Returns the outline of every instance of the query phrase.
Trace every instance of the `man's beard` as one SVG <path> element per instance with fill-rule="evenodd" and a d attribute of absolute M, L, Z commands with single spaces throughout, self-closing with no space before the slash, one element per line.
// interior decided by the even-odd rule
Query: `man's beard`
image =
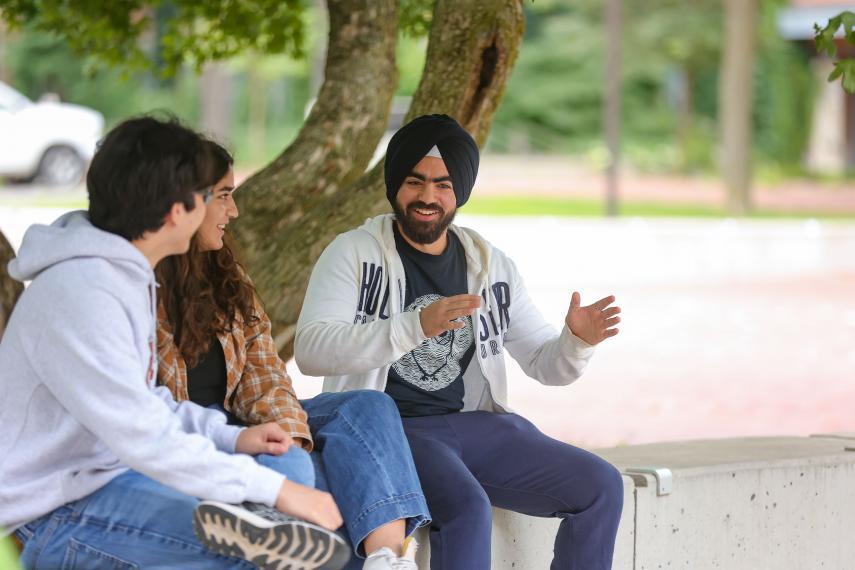
<path fill-rule="evenodd" d="M 395 216 L 401 230 L 412 242 L 420 244 L 431 244 L 439 240 L 442 235 L 455 218 L 456 209 L 447 214 L 438 204 L 429 205 L 423 202 L 417 201 L 408 205 L 406 211 L 402 210 L 401 206 L 396 200 L 393 205 Z M 436 210 L 438 214 L 438 220 L 427 222 L 415 220 L 412 216 L 412 212 L 415 208 Z"/>

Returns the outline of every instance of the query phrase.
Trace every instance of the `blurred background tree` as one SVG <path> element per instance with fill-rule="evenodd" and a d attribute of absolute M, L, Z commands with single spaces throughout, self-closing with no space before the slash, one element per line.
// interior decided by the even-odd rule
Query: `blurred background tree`
<path fill-rule="evenodd" d="M 12 27 L 4 32 L 0 76 L 32 98 L 54 91 L 65 100 L 96 108 L 106 115 L 108 127 L 130 115 L 163 107 L 224 142 L 235 153 L 240 178 L 271 164 L 282 172 L 305 162 L 312 153 L 296 151 L 324 146 L 328 160 L 303 173 L 285 194 L 305 196 L 302 201 L 280 200 L 276 190 L 262 190 L 254 176 L 246 187 L 266 209 L 277 203 L 269 221 L 260 222 L 253 202 L 245 204 L 246 215 L 236 227 L 265 298 L 282 301 L 272 314 L 286 315 L 277 324 L 291 326 L 294 314 L 284 306 L 301 295 L 307 257 L 330 236 L 313 239 L 314 227 L 285 223 L 300 217 L 330 188 L 329 181 L 351 186 L 362 176 L 383 131 L 398 126 L 413 98 L 435 112 L 438 100 L 420 94 L 427 58 L 438 6 L 434 0 L 410 0 L 354 3 L 328 2 L 332 13 L 384 7 L 383 18 L 394 18 L 396 26 L 377 27 L 368 34 L 376 42 L 386 36 L 384 50 L 373 50 L 371 60 L 383 63 L 372 76 L 363 75 L 345 109 L 327 105 L 324 124 L 343 125 L 341 118 L 358 114 L 373 117 L 369 128 L 358 128 L 301 141 L 298 134 L 311 121 L 308 112 L 321 91 L 329 46 L 328 8 L 322 0 L 255 0 L 251 2 L 172 0 L 149 2 L 130 0 L 103 6 L 83 0 L 5 0 L 0 10 Z M 724 3 L 720 0 L 624 0 L 621 71 L 623 169 L 631 173 L 673 173 L 713 178 L 720 168 L 720 69 L 724 47 Z M 475 121 L 489 153 L 552 154 L 592 170 L 602 168 L 607 155 L 602 136 L 603 64 L 608 38 L 603 33 L 603 3 L 599 0 L 496 1 L 480 8 L 474 2 L 470 9 L 488 14 L 493 7 L 522 10 L 526 25 L 520 56 L 507 83 L 495 84 L 489 113 Z M 829 171 L 810 167 L 812 131 L 841 121 L 835 116 L 817 124 L 820 81 L 813 37 L 787 37 L 781 30 L 781 11 L 810 4 L 803 0 L 756 0 L 758 9 L 754 52 L 749 159 L 756 178 L 769 181 L 797 176 L 819 180 L 844 177 L 855 160 L 855 126 L 840 135 L 852 149 L 849 158 L 841 157 Z M 284 258 L 279 246 L 256 247 L 270 226 L 279 234 L 297 230 L 285 251 L 302 261 L 289 269 L 271 261 Z M 465 36 L 450 42 L 448 32 L 436 34 L 436 46 L 446 37 L 450 58 Z M 357 59 L 335 70 L 356 79 Z M 484 63 L 469 50 L 469 77 Z M 461 113 L 465 106 L 455 93 L 448 112 Z M 368 206 L 355 217 L 383 204 L 361 198 Z M 332 228 L 344 227 L 345 217 L 336 217 Z M 445 86 L 437 81 L 430 89 L 440 94 Z M 293 143 L 298 145 L 283 159 L 283 150 Z M 465 2 L 456 8 L 463 13 L 471 7 Z M 843 31 L 848 20 L 840 18 L 838 27 Z M 282 277 L 294 268 L 298 277 Z M 366 151 L 353 161 L 353 150 Z M 855 108 L 851 100 L 840 107 Z"/>
<path fill-rule="evenodd" d="M 723 10 L 721 0 L 624 0 L 623 109 L 624 152 L 631 167 L 647 171 L 713 172 L 716 163 L 718 76 L 722 45 Z M 605 39 L 602 34 L 602 3 L 597 0 L 542 0 L 522 3 L 527 24 L 521 54 L 487 144 L 491 152 L 546 152 L 596 157 L 601 151 L 602 64 Z M 65 39 L 27 24 L 7 42 L 6 66 L 15 86 L 33 99 L 45 92 L 56 92 L 64 99 L 97 108 L 107 116 L 108 126 L 129 115 L 159 107 L 168 108 L 192 124 L 200 126 L 200 79 L 190 63 L 156 61 L 153 68 L 124 67 L 121 71 L 103 65 L 108 62 L 74 53 Z M 314 96 L 312 57 L 324 48 L 324 15 L 314 3 L 302 4 L 302 52 L 308 56 L 244 54 L 227 60 L 224 66 L 231 88 L 228 140 L 242 165 L 253 168 L 266 163 L 294 137 L 304 121 L 306 108 Z M 761 0 L 755 73 L 754 120 L 755 157 L 763 170 L 805 175 L 799 163 L 807 140 L 803 131 L 810 120 L 814 87 L 809 51 L 779 36 L 775 17 L 785 0 Z M 424 61 L 431 2 L 404 2 L 397 52 L 398 96 L 411 96 L 417 87 Z M 260 150 L 249 135 L 251 100 L 261 91 L 265 93 L 264 142 Z M 169 82 L 159 78 L 164 71 L 176 72 Z"/>
<path fill-rule="evenodd" d="M 719 67 L 723 40 L 723 9 L 721 0 L 624 0 L 623 102 L 623 150 L 630 167 L 651 171 L 713 172 L 716 160 Z M 602 65 L 605 39 L 602 35 L 602 2 L 595 0 L 547 0 L 525 4 L 527 27 L 523 48 L 502 107 L 498 112 L 488 148 L 498 152 L 542 151 L 559 153 L 596 155 L 601 152 Z M 775 17 L 786 1 L 764 0 L 760 4 L 760 21 L 755 69 L 754 122 L 755 157 L 767 169 L 780 169 L 792 174 L 803 174 L 799 163 L 807 140 L 804 133 L 812 108 L 812 80 L 809 51 L 779 36 Z"/>
<path fill-rule="evenodd" d="M 290 357 L 293 334 L 309 274 L 320 252 L 337 234 L 386 209 L 381 165 L 368 169 L 386 129 L 399 78 L 397 56 L 399 35 L 427 38 L 417 87 L 408 71 L 404 88 L 413 92 L 408 117 L 426 113 L 446 113 L 458 119 L 483 146 L 517 56 L 524 28 L 522 9 L 518 0 L 330 0 L 326 3 L 297 0 L 205 0 L 127 0 L 105 4 L 82 0 L 7 0 L 0 15 L 18 37 L 5 74 L 19 87 L 57 90 L 107 113 L 111 124 L 137 112 L 161 106 L 237 150 L 244 167 L 265 165 L 244 182 L 236 197 L 243 221 L 232 230 L 241 246 L 245 262 L 270 315 L 283 357 Z M 66 69 L 53 74 L 44 68 L 29 76 L 25 69 L 37 53 Z M 307 53 L 309 31 L 326 29 L 311 53 Z M 265 155 L 268 140 L 274 149 L 272 158 Z M 100 104 L 101 96 L 116 105 Z M 122 85 L 115 74 L 130 81 Z"/>

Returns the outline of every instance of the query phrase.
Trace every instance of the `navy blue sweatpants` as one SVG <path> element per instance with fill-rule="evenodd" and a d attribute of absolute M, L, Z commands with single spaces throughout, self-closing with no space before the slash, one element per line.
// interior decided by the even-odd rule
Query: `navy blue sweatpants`
<path fill-rule="evenodd" d="M 562 519 L 554 545 L 553 570 L 607 570 L 611 568 L 616 535 L 623 504 L 623 487 L 621 475 L 613 466 L 595 455 L 546 436 L 527 420 L 517 415 L 477 411 L 403 419 L 403 425 L 433 520 L 431 530 L 431 570 L 491 570 L 491 506 L 540 517 L 558 517 Z"/>

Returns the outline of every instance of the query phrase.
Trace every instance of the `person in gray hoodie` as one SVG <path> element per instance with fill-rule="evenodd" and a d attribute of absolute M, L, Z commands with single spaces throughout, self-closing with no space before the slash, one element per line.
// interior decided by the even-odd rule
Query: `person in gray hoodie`
<path fill-rule="evenodd" d="M 258 463 L 249 455 L 282 455 L 291 440 L 274 422 L 246 428 L 227 425 L 223 414 L 186 402 L 176 403 L 167 388 L 156 386 L 155 315 L 156 300 L 153 267 L 165 256 L 184 252 L 203 218 L 212 180 L 204 138 L 175 122 L 144 117 L 126 121 L 108 134 L 95 155 L 88 174 L 89 211 L 68 213 L 49 226 L 31 226 L 8 270 L 18 280 L 31 281 L 14 310 L 0 345 L 0 424 L 5 429 L 0 445 L 0 526 L 15 532 L 24 545 L 22 560 L 27 568 L 251 568 L 250 560 L 267 564 L 298 563 L 305 568 L 340 568 L 349 558 L 347 545 L 333 532 L 343 521 L 332 497 Z M 298 518 L 269 519 L 236 505 L 248 501 Z M 219 554 L 207 550 L 194 534 L 193 524 L 216 535 Z M 206 511 L 199 507 L 199 498 L 213 500 Z"/>

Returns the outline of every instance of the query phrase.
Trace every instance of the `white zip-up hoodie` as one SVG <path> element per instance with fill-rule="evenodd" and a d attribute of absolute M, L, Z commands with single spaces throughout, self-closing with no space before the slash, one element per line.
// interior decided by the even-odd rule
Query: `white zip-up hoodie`
<path fill-rule="evenodd" d="M 295 360 L 303 374 L 325 376 L 324 391 L 366 389 L 385 390 L 390 365 L 426 340 L 417 311 L 404 312 L 406 286 L 404 269 L 396 248 L 393 232 L 394 215 L 386 214 L 367 220 L 361 227 L 339 235 L 323 252 L 313 270 L 297 327 L 295 342 Z M 505 348 L 528 375 L 547 385 L 568 385 L 581 375 L 595 348 L 572 334 L 565 324 L 560 333 L 547 323 L 530 299 L 514 263 L 504 254 L 471 229 L 452 225 L 448 228 L 458 236 L 466 254 L 468 292 L 482 297 L 482 304 L 473 317 L 476 351 L 464 375 L 465 389 L 464 410 L 512 411 L 507 403 L 507 378 L 504 356 Z"/>

